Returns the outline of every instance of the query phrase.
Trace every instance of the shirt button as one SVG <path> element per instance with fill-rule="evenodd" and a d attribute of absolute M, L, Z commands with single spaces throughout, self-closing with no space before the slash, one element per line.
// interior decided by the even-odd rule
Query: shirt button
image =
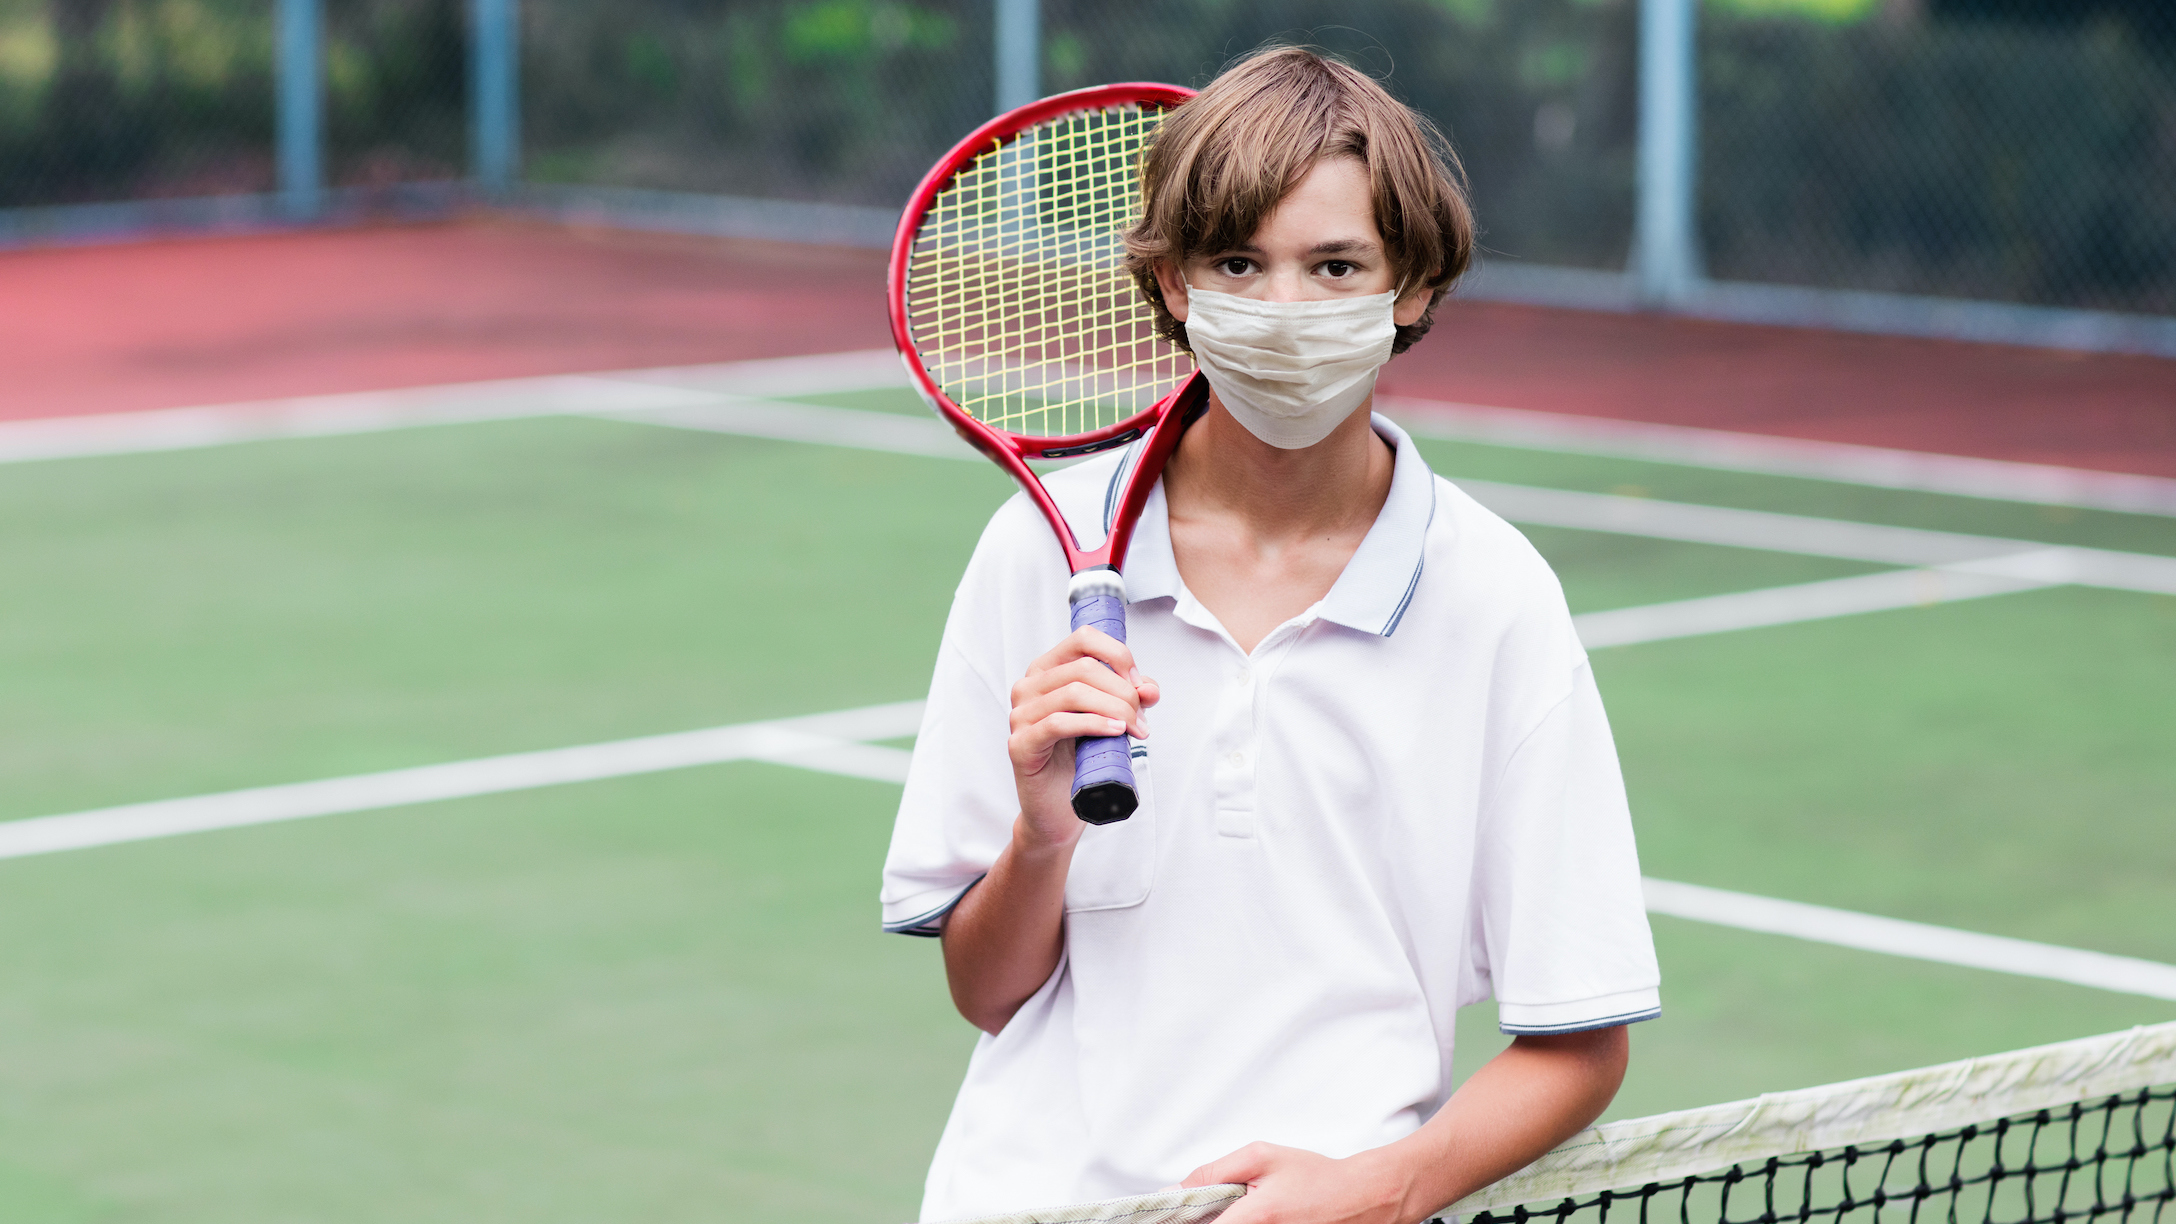
<path fill-rule="evenodd" d="M 1237 683 L 1242 684 L 1248 684 L 1251 680 L 1251 671 L 1246 668 L 1242 668 L 1237 671 L 1235 678 Z"/>
<path fill-rule="evenodd" d="M 1237 767 L 1243 766 L 1246 759 L 1246 755 L 1244 751 L 1232 751 L 1228 757 L 1228 761 L 1232 766 Z"/>

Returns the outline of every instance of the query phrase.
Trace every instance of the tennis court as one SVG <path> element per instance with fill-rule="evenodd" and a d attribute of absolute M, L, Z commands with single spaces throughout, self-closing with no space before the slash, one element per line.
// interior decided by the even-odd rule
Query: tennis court
<path fill-rule="evenodd" d="M 191 369 L 24 354 L 25 367 L 57 370 L 0 425 L 0 675 L 0 921 L 16 933 L 0 956 L 0 1215 L 19 1220 L 906 1221 L 974 1034 L 950 1009 L 935 944 L 877 932 L 875 882 L 928 664 L 956 574 L 1008 482 L 951 438 L 907 391 L 861 290 L 762 297 L 778 247 L 736 256 L 742 303 L 669 343 L 642 327 L 578 344 L 525 325 L 496 357 L 474 342 L 365 337 L 335 359 L 287 353 L 274 309 L 234 345 L 259 355 Z M 1414 365 L 1394 405 L 1436 467 L 1520 524 L 1556 567 L 1592 648 L 1627 769 L 1666 982 L 1664 1018 L 1636 1029 L 1633 1072 L 1609 1117 L 1630 1117 L 2164 1021 L 2176 1016 L 2176 752 L 2176 531 L 2164 479 L 2102 482 L 2064 506 L 1960 495 L 1969 474 L 1869 484 L 1838 450 L 1719 460 L 1712 435 L 1608 432 L 1445 406 L 1439 368 Z M 1493 367 L 1501 408 L 1604 412 L 1611 371 Z M 1992 440 L 1953 434 L 1955 452 L 2062 461 L 2063 429 L 1996 405 Z M 2123 370 L 2098 410 L 2166 421 L 2168 364 L 2111 357 Z M 1501 1042 L 1486 1005 L 1461 1020 L 1460 1063 L 1470 1071 Z M 1934 438 L 1964 410 L 1897 404 L 1888 428 Z M 1909 954 L 1876 953 L 1830 910 L 1933 926 L 1874 929 Z M 2024 362 L 2016 352 L 1927 344 L 1924 364 Z M 1647 420 L 1728 428 L 1715 394 Z M 0 272 L 71 280 L 61 252 L 36 252 Z M 114 330 L 189 313 L 132 296 Z M 1775 332 L 1708 327 L 1760 345 L 1785 382 Z M 2134 473 L 2169 476 L 2166 447 L 2131 457 Z M 190 257 L 176 244 L 139 248 L 146 264 Z M 2106 955 L 2065 958 L 1972 935 Z M 162 410 L 320 393 L 274 405 Z M 2012 973 L 1951 963 L 2011 957 Z"/>

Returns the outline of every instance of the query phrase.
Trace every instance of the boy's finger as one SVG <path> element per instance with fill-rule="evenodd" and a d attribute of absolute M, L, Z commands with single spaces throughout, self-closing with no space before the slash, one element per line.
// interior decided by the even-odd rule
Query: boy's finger
<path fill-rule="evenodd" d="M 1090 714 L 1117 721 L 1122 728 L 1136 725 L 1140 717 L 1128 695 L 1115 694 L 1091 683 L 1072 682 L 1022 703 L 1013 710 L 1013 728 L 1017 730 L 1047 721 L 1052 716 L 1063 714 Z M 1115 733 L 1098 731 L 1098 735 Z"/>
<path fill-rule="evenodd" d="M 1042 762 L 1047 762 L 1054 745 L 1063 740 L 1114 735 L 1126 730 L 1123 720 L 1091 713 L 1059 712 L 1050 715 L 1016 733 L 1012 739 L 1015 764 L 1025 766 L 1033 763 L 1039 771 Z"/>
<path fill-rule="evenodd" d="M 1135 686 L 1119 677 L 1097 660 L 1077 658 L 1070 662 L 1026 675 L 1012 687 L 1011 702 L 1016 710 L 1074 685 L 1085 685 L 1099 689 L 1126 703 L 1130 708 L 1138 705 Z"/>
<path fill-rule="evenodd" d="M 1080 659 L 1043 675 L 1053 689 L 1062 684 L 1086 684 L 1118 697 L 1136 712 L 1142 706 L 1138 686 L 1094 659 Z"/>
<path fill-rule="evenodd" d="M 1059 644 L 1056 652 L 1069 651 L 1073 658 L 1089 657 L 1099 660 L 1120 677 L 1130 676 L 1138 669 L 1126 643 L 1121 642 L 1099 629 L 1084 627 L 1073 632 Z"/>
<path fill-rule="evenodd" d="M 1268 1173 L 1275 1160 L 1276 1147 L 1263 1143 L 1253 1143 L 1192 1171 L 1181 1183 L 1186 1188 L 1223 1184 L 1250 1184 Z"/>
<path fill-rule="evenodd" d="M 1254 1224 L 1265 1217 L 1263 1212 L 1267 1209 L 1256 1202 L 1257 1196 L 1252 1192 L 1240 1199 L 1217 1217 L 1218 1224 Z M 1274 1218 L 1273 1211 L 1268 1218 Z"/>
<path fill-rule="evenodd" d="M 1140 677 L 1136 682 L 1136 693 L 1139 703 L 1144 709 L 1160 702 L 1160 687 L 1156 681 L 1147 677 Z"/>
<path fill-rule="evenodd" d="M 1066 664 L 1084 657 L 1098 659 L 1123 676 L 1134 670 L 1134 662 L 1125 644 L 1092 627 L 1085 627 L 1073 631 L 1030 664 L 1029 675 Z"/>
<path fill-rule="evenodd" d="M 1077 659 L 1070 663 L 1025 678 L 1013 687 L 1013 725 L 1035 720 L 1058 709 L 1088 710 L 1109 713 L 1127 720 L 1129 730 L 1138 738 L 1145 738 L 1148 732 L 1138 689 L 1093 659 Z M 1119 705 L 1115 706 L 1097 700 L 1095 694 L 1103 694 Z"/>

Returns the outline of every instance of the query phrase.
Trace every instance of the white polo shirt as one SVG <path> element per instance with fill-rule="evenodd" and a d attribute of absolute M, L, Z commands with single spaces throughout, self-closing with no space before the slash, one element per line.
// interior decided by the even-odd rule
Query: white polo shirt
<path fill-rule="evenodd" d="M 1084 830 L 1066 885 L 1065 950 L 1057 971 L 997 1035 L 981 1037 L 929 1173 L 921 1218 L 930 1221 L 1152 1191 L 1254 1139 L 1342 1156 L 1393 1141 L 1422 1125 L 1450 1095 L 1455 1008 L 1494 995 L 1507 1033 L 1565 1033 L 1658 1015 L 1658 981 L 1621 777 L 1602 705 L 1553 573 L 1519 533 L 1429 470 L 1404 433 L 1379 416 L 1373 427 L 1397 448 L 1391 491 L 1379 517 L 1327 596 L 1244 653 L 1179 579 L 1161 485 L 1146 504 L 1125 570 L 1131 649 L 1164 694 L 1133 757 L 1143 802 L 1127 822 Z M 1069 630 L 1066 566 L 1038 512 L 1016 495 L 990 521 L 954 598 L 883 878 L 885 928 L 927 935 L 1006 846 L 1018 806 L 1006 749 L 1010 684 Z M 1045 483 L 1084 536 L 1107 521 L 1133 450 L 1081 463 Z"/>

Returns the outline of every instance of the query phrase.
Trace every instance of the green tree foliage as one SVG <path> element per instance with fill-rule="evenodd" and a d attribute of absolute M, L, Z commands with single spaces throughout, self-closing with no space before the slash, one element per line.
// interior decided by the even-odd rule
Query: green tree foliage
<path fill-rule="evenodd" d="M 0 111 L 0 206 L 258 189 L 270 182 L 270 33 L 256 12 L 264 5 L 243 0 L 47 0 L 35 5 L 18 1 L 0 5 L 0 42 L 14 52 L 4 63 L 6 108 Z"/>
<path fill-rule="evenodd" d="M 1713 276 L 2176 313 L 2176 22 L 2165 0 L 1870 0 L 1859 4 L 1708 0 L 1701 27 L 1701 227 Z M 935 157 L 990 114 L 991 0 L 522 0 L 523 112 L 527 174 L 540 179 L 889 206 L 899 203 Z M 1486 249 L 1494 261 L 1620 268 L 1629 252 L 1636 138 L 1635 0 L 1042 0 L 1046 90 L 1137 78 L 1203 85 L 1229 60 L 1271 40 L 1318 45 L 1376 74 L 1448 133 L 1469 173 Z M 0 205 L 264 189 L 271 179 L 272 0 L 0 0 Z M 329 165 L 336 184 L 455 177 L 465 163 L 465 0 L 326 0 Z"/>
<path fill-rule="evenodd" d="M 273 184 L 274 4 L 267 0 L 0 0 L 0 206 L 267 191 Z M 325 0 L 326 135 L 332 181 L 345 184 L 459 176 L 465 157 L 465 25 L 463 0 Z"/>
<path fill-rule="evenodd" d="M 1700 221 L 1712 275 L 1730 278 L 2176 313 L 2176 61 L 2115 21 L 2055 24 L 1977 21 L 1903 25 L 1709 20 L 1702 29 L 1703 133 Z"/>
<path fill-rule="evenodd" d="M 405 180 L 459 178 L 466 162 L 466 0 L 324 0 L 326 29 L 327 139 L 331 174 L 335 183 L 377 185 Z"/>
<path fill-rule="evenodd" d="M 581 0 L 528 0 L 524 33 L 525 108 L 531 177 L 758 196 L 890 205 L 902 199 L 936 154 L 988 116 L 991 82 L 988 0 L 622 0 L 608 7 Z"/>

